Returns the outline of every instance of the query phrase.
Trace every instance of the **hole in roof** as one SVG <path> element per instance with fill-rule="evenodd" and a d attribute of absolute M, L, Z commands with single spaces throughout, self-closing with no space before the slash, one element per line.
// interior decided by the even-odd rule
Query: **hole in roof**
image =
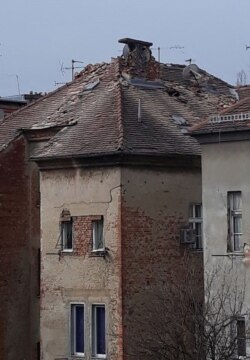
<path fill-rule="evenodd" d="M 100 82 L 100 81 L 98 78 L 97 80 L 89 83 L 85 85 L 83 91 L 89 91 L 94 89 Z"/>
<path fill-rule="evenodd" d="M 178 125 L 188 125 L 187 122 L 182 116 L 178 115 L 173 115 L 171 116 L 174 123 Z"/>

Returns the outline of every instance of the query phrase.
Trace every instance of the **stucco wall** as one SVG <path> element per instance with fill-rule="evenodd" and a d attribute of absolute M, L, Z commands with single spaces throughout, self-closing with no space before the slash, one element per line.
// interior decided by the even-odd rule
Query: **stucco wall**
<path fill-rule="evenodd" d="M 250 272 L 250 263 L 246 259 L 244 254 L 233 254 L 227 252 L 228 223 L 227 212 L 227 191 L 242 191 L 242 224 L 243 228 L 242 243 L 250 244 L 250 188 L 249 184 L 250 172 L 250 142 L 243 141 L 241 142 L 236 142 L 212 144 L 202 146 L 202 178 L 203 196 L 204 238 L 204 244 L 205 248 L 204 253 L 205 271 L 210 274 L 219 269 L 218 276 L 212 286 L 222 286 L 224 281 L 231 281 L 236 278 L 238 290 L 243 289 L 245 293 L 244 307 L 243 312 L 250 307 L 250 292 L 249 288 Z M 235 290 L 234 285 L 232 285 L 232 295 Z M 227 272 L 227 277 L 225 278 L 224 272 Z"/>
<path fill-rule="evenodd" d="M 201 201 L 201 175 L 198 169 L 185 170 L 181 169 L 157 169 L 148 170 L 143 168 L 129 167 L 98 169 L 72 169 L 41 171 L 42 272 L 41 297 L 41 320 L 42 358 L 46 360 L 70 358 L 70 303 L 83 302 L 86 308 L 86 359 L 91 359 L 91 344 L 90 333 L 91 303 L 105 303 L 107 307 L 107 356 L 108 360 L 135 359 L 130 356 L 133 340 L 141 329 L 141 323 L 133 321 L 139 317 L 143 320 L 143 308 L 141 304 L 150 301 L 150 293 L 156 293 L 168 281 L 181 281 L 187 264 L 185 256 L 187 245 L 180 245 L 179 233 L 180 227 L 187 223 L 190 203 Z M 58 245 L 60 215 L 63 209 L 68 209 L 76 224 L 75 230 L 78 237 L 75 249 L 72 254 L 60 252 Z M 109 249 L 106 258 L 91 257 L 89 232 L 91 217 L 104 215 L 105 246 Z M 202 252 L 191 252 L 191 265 L 197 270 L 197 289 L 202 283 Z"/>
<path fill-rule="evenodd" d="M 70 303 L 75 302 L 83 302 L 85 306 L 86 325 L 85 330 L 85 346 L 86 360 L 91 358 L 90 324 L 91 320 L 91 304 L 100 303 L 105 303 L 107 318 L 107 350 L 108 358 L 112 360 L 122 359 L 121 328 L 121 293 L 120 214 L 120 169 L 99 168 L 98 170 L 81 169 L 41 172 L 41 191 L 42 263 L 41 308 L 42 359 L 47 360 L 70 357 Z M 89 244 L 86 244 L 87 250 L 77 254 L 68 253 L 59 255 L 58 241 L 59 237 L 59 222 L 61 211 L 66 208 L 70 210 L 71 216 L 84 218 L 84 216 L 103 215 L 104 219 L 104 230 L 105 246 L 109 249 L 106 257 L 92 257 Z"/>
<path fill-rule="evenodd" d="M 180 228 L 188 222 L 190 203 L 201 203 L 201 175 L 199 169 L 184 170 L 180 168 L 170 169 L 155 169 L 149 170 L 141 168 L 122 168 L 122 248 L 123 270 L 123 297 L 124 351 L 125 359 L 147 359 L 145 350 L 143 357 L 141 352 L 150 343 L 152 348 L 159 342 L 159 334 L 164 337 L 165 328 L 160 326 L 156 331 L 150 323 L 151 316 L 160 319 L 166 317 L 164 299 L 171 296 L 167 291 L 167 287 L 171 283 L 181 287 L 182 282 L 191 268 L 197 274 L 195 286 L 202 298 L 203 281 L 202 252 L 188 251 L 188 245 L 180 245 Z M 166 310 L 179 320 L 174 306 Z"/>

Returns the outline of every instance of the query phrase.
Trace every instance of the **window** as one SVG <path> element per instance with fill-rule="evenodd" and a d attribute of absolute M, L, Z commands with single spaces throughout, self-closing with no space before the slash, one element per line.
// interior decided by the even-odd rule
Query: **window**
<path fill-rule="evenodd" d="M 61 224 L 61 235 L 62 245 L 63 251 L 72 251 L 73 249 L 73 245 L 72 226 L 72 219 L 69 220 L 71 221 L 62 221 Z"/>
<path fill-rule="evenodd" d="M 238 317 L 233 319 L 231 325 L 232 342 L 234 346 L 235 351 L 235 355 L 242 356 L 246 356 L 246 329 L 245 318 L 243 315 L 242 317 Z"/>
<path fill-rule="evenodd" d="M 228 204 L 228 251 L 232 251 L 233 252 L 242 250 L 242 246 L 241 242 L 242 236 L 242 204 L 241 193 L 240 191 L 236 191 L 234 192 L 228 192 L 228 198 L 227 196 Z"/>
<path fill-rule="evenodd" d="M 103 217 L 101 217 L 101 218 L 97 220 L 93 220 L 92 223 L 93 241 L 93 251 L 104 251 L 104 245 L 103 226 Z"/>
<path fill-rule="evenodd" d="M 246 356 L 246 335 L 245 322 L 245 318 L 243 317 L 237 319 L 237 352 L 238 356 Z"/>
<path fill-rule="evenodd" d="M 96 357 L 105 358 L 106 352 L 106 345 L 105 324 L 105 305 L 101 304 L 103 305 L 93 305 L 92 308 L 92 355 Z"/>
<path fill-rule="evenodd" d="M 192 246 L 193 249 L 201 249 L 203 248 L 202 237 L 202 205 L 200 204 L 191 204 L 190 209 L 190 214 L 189 221 L 190 225 L 194 232 L 195 237 L 195 241 L 193 245 Z"/>
<path fill-rule="evenodd" d="M 72 225 L 72 218 L 69 210 L 68 209 L 64 209 L 61 214 L 60 219 L 60 233 L 62 250 L 65 251 L 72 251 L 73 249 L 73 244 Z"/>
<path fill-rule="evenodd" d="M 72 355 L 84 355 L 84 304 L 72 304 L 71 307 L 71 341 Z"/>

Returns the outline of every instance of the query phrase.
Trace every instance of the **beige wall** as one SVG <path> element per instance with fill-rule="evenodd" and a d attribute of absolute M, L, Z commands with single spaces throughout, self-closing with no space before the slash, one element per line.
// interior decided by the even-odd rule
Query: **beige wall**
<path fill-rule="evenodd" d="M 121 353 L 118 347 L 120 329 L 117 323 L 121 324 L 120 281 L 120 234 L 119 230 L 120 216 L 120 170 L 115 168 L 111 169 L 106 168 L 95 170 L 83 169 L 41 172 L 41 190 L 42 264 L 41 309 L 41 320 L 42 358 L 48 360 L 70 356 L 70 332 L 69 323 L 71 302 L 84 302 L 86 311 L 86 359 L 90 359 L 90 333 L 91 303 L 105 303 L 107 315 L 108 351 L 108 359 L 120 359 Z M 109 248 L 109 253 L 107 257 L 74 256 L 67 254 L 63 256 L 58 256 L 59 221 L 61 212 L 65 208 L 69 209 L 72 216 L 95 215 L 104 215 L 104 228 L 105 246 Z"/>
<path fill-rule="evenodd" d="M 243 141 L 241 142 L 236 142 L 212 144 L 202 146 L 202 180 L 203 196 L 204 244 L 205 248 L 204 253 L 205 269 L 210 273 L 216 269 L 221 269 L 222 279 L 218 276 L 216 281 L 218 286 L 222 285 L 221 281 L 225 281 L 224 274 L 226 270 L 228 282 L 237 278 L 238 286 L 242 289 L 246 288 L 244 311 L 250 308 L 250 290 L 249 286 L 250 274 L 250 263 L 246 259 L 243 253 L 238 256 L 228 256 L 227 249 L 228 219 L 227 221 L 227 191 L 242 191 L 242 206 L 243 236 L 242 243 L 250 244 L 250 155 L 250 142 Z M 246 280 L 246 286 L 243 284 Z"/>
<path fill-rule="evenodd" d="M 227 255 L 227 191 L 242 191 L 243 242 L 250 244 L 250 188 L 249 184 L 250 172 L 250 142 L 233 142 L 228 143 L 205 145 L 202 146 L 202 177 L 203 199 L 204 233 L 206 250 L 206 256 L 217 255 Z"/>
<path fill-rule="evenodd" d="M 70 356 L 70 328 L 69 323 L 71 302 L 84 302 L 86 306 L 86 360 L 90 359 L 90 333 L 91 303 L 105 303 L 107 307 L 108 360 L 130 359 L 131 341 L 142 329 L 131 322 L 143 299 L 147 299 L 147 291 L 154 291 L 160 288 L 165 281 L 172 277 L 172 271 L 180 280 L 183 273 L 180 267 L 183 261 L 187 245 L 180 245 L 179 233 L 180 227 L 187 223 L 190 202 L 201 202 L 201 177 L 199 169 L 153 169 L 121 167 L 121 168 L 85 169 L 42 171 L 41 176 L 42 275 L 41 298 L 41 334 L 43 360 L 50 360 Z M 105 246 L 109 248 L 107 258 L 96 258 L 85 256 L 59 255 L 57 246 L 59 234 L 59 222 L 61 211 L 66 208 L 70 210 L 72 216 L 104 215 Z M 196 253 L 197 266 L 202 273 L 202 253 Z"/>

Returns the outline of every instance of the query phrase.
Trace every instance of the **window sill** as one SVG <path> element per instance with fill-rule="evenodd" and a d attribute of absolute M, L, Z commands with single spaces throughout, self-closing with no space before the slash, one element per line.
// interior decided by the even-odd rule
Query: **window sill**
<path fill-rule="evenodd" d="M 232 252 L 227 252 L 227 255 L 230 256 L 244 256 L 245 255 L 244 251 L 230 251 Z"/>
<path fill-rule="evenodd" d="M 103 250 L 92 250 L 90 254 L 90 257 L 105 257 L 106 253 L 107 255 L 107 250 L 105 249 L 101 249 Z M 97 356 L 96 358 L 98 358 Z"/>
<path fill-rule="evenodd" d="M 195 249 L 197 248 L 190 248 L 190 250 L 194 253 L 203 253 L 203 248 L 197 249 L 199 248 Z"/>

